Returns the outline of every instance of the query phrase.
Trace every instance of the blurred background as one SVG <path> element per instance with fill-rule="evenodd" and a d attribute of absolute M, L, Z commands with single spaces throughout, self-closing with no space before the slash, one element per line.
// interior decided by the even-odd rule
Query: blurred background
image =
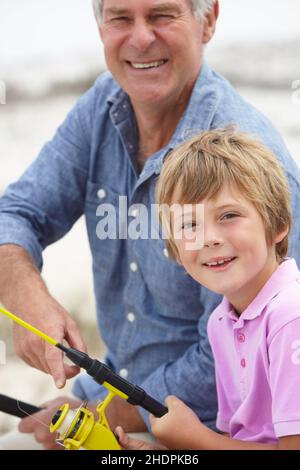
<path fill-rule="evenodd" d="M 81 94 L 91 86 L 98 74 L 105 70 L 105 63 L 90 0 L 0 0 L 0 82 L 6 86 L 6 104 L 0 104 L 0 196 L 9 183 L 17 179 L 37 155 L 44 142 L 50 139 L 70 108 Z M 299 134 L 300 112 L 300 99 L 295 99 L 295 92 L 292 88 L 293 81 L 300 80 L 300 31 L 299 27 L 300 5 L 299 0 L 220 0 L 220 15 L 216 35 L 207 48 L 207 60 L 211 66 L 231 80 L 241 94 L 270 118 L 283 136 L 292 155 L 300 164 L 300 141 Z M 101 357 L 103 353 L 103 345 L 96 330 L 90 255 L 84 223 L 81 218 L 66 237 L 45 251 L 43 275 L 53 295 L 76 317 L 91 354 Z M 11 325 L 8 320 L 0 318 L 0 340 L 6 343 L 7 352 L 6 365 L 0 365 L 0 392 L 37 404 L 56 396 L 57 392 L 50 377 L 31 368 L 15 357 L 11 342 Z M 17 420 L 0 413 L 0 434 L 16 425 Z M 63 392 L 68 392 L 70 383 Z"/>

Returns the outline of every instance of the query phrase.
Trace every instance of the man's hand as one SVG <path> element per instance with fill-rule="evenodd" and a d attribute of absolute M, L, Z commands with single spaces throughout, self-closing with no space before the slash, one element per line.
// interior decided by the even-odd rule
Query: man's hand
<path fill-rule="evenodd" d="M 77 408 L 81 405 L 80 401 L 73 399 L 69 397 L 59 397 L 40 406 L 45 409 L 29 417 L 23 418 L 19 425 L 19 431 L 22 433 L 33 433 L 36 440 L 43 445 L 45 449 L 50 450 L 63 450 L 64 447 L 56 443 L 57 433 L 50 433 L 49 426 L 55 413 L 60 406 L 66 403 L 70 404 L 71 408 Z"/>
<path fill-rule="evenodd" d="M 1 266 L 0 275 L 0 300 L 7 308 L 27 322 L 39 329 L 59 342 L 67 341 L 71 347 L 85 351 L 85 346 L 75 322 L 63 308 L 50 294 L 38 270 L 29 255 L 23 248 L 13 245 L 2 245 L 0 249 L 0 262 Z M 73 377 L 79 372 L 79 367 L 64 365 L 62 352 L 45 342 L 37 336 L 18 325 L 14 325 L 14 337 L 16 353 L 30 365 L 52 375 L 57 387 L 61 388 L 65 385 L 66 379 Z"/>
<path fill-rule="evenodd" d="M 53 376 L 57 388 L 63 388 L 67 380 L 78 374 L 80 370 L 77 366 L 72 366 L 64 364 L 63 359 L 63 353 L 59 350 L 41 339 L 37 336 L 18 325 L 14 325 L 14 341 L 17 354 L 29 365 L 47 373 Z M 70 346 L 83 351 L 87 350 L 81 337 L 78 328 L 74 320 L 70 316 L 54 299 L 49 296 L 45 296 L 37 305 L 27 305 L 26 313 L 21 316 L 26 321 L 61 343 L 66 340 Z"/>
<path fill-rule="evenodd" d="M 146 425 L 141 416 L 138 410 L 138 408 L 130 404 L 126 400 L 119 398 L 121 397 L 115 396 L 107 408 L 106 414 L 109 424 L 113 431 L 117 426 L 122 426 L 126 432 L 143 432 L 147 431 Z"/>

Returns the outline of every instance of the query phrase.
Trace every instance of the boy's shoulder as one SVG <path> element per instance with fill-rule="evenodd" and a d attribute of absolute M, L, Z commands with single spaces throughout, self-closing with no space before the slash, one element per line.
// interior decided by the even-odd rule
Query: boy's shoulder
<path fill-rule="evenodd" d="M 267 307 L 266 316 L 268 325 L 269 337 L 273 337 L 278 331 L 286 325 L 296 320 L 300 319 L 300 272 L 299 274 L 299 278 L 291 281 L 280 290 L 277 295 L 272 298 Z"/>

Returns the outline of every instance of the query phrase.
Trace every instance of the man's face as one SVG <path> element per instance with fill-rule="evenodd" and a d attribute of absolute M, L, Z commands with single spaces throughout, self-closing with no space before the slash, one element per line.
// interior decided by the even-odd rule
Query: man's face
<path fill-rule="evenodd" d="M 202 63 L 203 49 L 203 44 L 209 40 L 204 22 L 197 21 L 193 16 L 189 0 L 104 0 L 103 21 L 100 31 L 103 42 L 107 65 L 114 77 L 131 98 L 133 103 L 158 104 L 175 101 L 182 95 L 189 94 L 197 77 Z"/>

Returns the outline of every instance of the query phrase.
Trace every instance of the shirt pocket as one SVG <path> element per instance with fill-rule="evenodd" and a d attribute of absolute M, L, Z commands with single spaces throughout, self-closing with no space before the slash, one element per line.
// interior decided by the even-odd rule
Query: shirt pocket
<path fill-rule="evenodd" d="M 122 240 L 120 240 L 118 235 L 119 223 L 119 198 L 121 195 L 102 182 L 95 183 L 88 180 L 87 185 L 85 207 L 85 213 L 88 236 L 93 259 L 93 264 L 94 270 L 107 273 L 112 272 L 118 268 L 118 259 L 120 259 L 122 244 Z"/>

